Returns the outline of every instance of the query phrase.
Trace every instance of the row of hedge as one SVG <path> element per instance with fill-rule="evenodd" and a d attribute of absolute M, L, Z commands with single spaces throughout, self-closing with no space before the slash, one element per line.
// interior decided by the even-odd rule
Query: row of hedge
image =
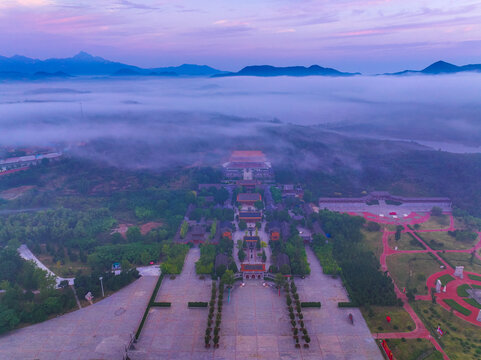
<path fill-rule="evenodd" d="M 419 246 L 423 249 L 426 250 L 426 246 L 414 236 L 411 232 L 407 232 L 412 239 L 412 240 L 416 241 Z M 417 235 L 424 241 L 418 234 L 415 235 Z"/>
<path fill-rule="evenodd" d="M 136 333 L 134 337 L 138 340 L 146 319 L 151 306 L 153 306 L 156 297 L 162 281 L 164 277 L 164 276 L 163 272 L 160 276 L 154 289 L 150 299 L 143 316 Z"/>
<path fill-rule="evenodd" d="M 304 308 L 321 308 L 321 302 L 301 302 L 301 307 Z"/>
<path fill-rule="evenodd" d="M 443 301 L 451 308 L 466 316 L 469 316 L 472 312 L 468 309 L 464 307 L 452 299 L 444 299 Z"/>
<path fill-rule="evenodd" d="M 358 307 L 358 305 L 353 302 L 338 302 L 338 307 L 341 308 L 351 308 Z"/>
<path fill-rule="evenodd" d="M 294 301 L 296 308 L 298 320 L 297 323 L 295 317 L 293 303 L 291 298 L 289 294 L 289 286 L 287 282 L 284 287 L 286 291 L 286 302 L 288 307 L 289 315 L 291 321 L 293 336 L 294 341 L 295 339 L 295 347 L 300 348 L 299 338 L 303 339 L 305 342 L 303 347 L 308 348 L 311 340 L 308 333 L 303 320 L 302 307 L 297 290 L 297 288 L 292 278 L 291 280 L 290 292 L 295 300 Z M 301 325 L 298 330 L 297 325 Z M 310 303 L 305 304 L 314 304 L 314 302 Z"/>
<path fill-rule="evenodd" d="M 481 276 L 472 274 L 469 274 L 467 275 L 469 279 L 477 281 L 481 281 Z"/>
<path fill-rule="evenodd" d="M 431 257 L 441 266 L 445 266 L 443 262 L 432 252 L 428 252 L 427 254 Z M 440 252 L 438 252 L 438 255 L 445 260 L 448 265 L 452 266 L 444 257 L 443 258 Z M 454 265 L 453 268 L 455 268 Z"/>
<path fill-rule="evenodd" d="M 450 260 L 446 258 L 442 252 L 438 252 L 439 257 L 441 257 L 448 265 L 454 269 L 457 267 L 450 261 Z M 436 258 L 436 259 L 439 263 L 439 259 Z M 441 265 L 445 265 L 441 262 L 440 261 Z M 435 258 L 434 254 L 433 255 Z M 432 254 L 431 252 L 430 254 Z"/>
<path fill-rule="evenodd" d="M 208 306 L 208 302 L 188 302 L 188 307 L 192 307 L 205 308 Z"/>
<path fill-rule="evenodd" d="M 155 307 L 171 307 L 171 302 L 155 302 L 150 306 Z"/>

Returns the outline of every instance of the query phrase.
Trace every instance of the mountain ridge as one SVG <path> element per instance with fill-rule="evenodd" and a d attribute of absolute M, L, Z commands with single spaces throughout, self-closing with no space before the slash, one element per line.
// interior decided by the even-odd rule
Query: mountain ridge
<path fill-rule="evenodd" d="M 344 77 L 362 75 L 358 72 L 343 72 L 336 69 L 317 65 L 305 66 L 293 66 L 279 67 L 271 65 L 249 65 L 236 72 L 229 72 L 216 69 L 207 65 L 187 64 L 175 66 L 144 68 L 137 66 L 109 60 L 99 56 L 91 55 L 83 50 L 71 57 L 65 58 L 50 58 L 43 60 L 28 57 L 21 55 L 14 55 L 10 57 L 0 56 L 0 79 L 19 80 L 46 78 L 69 78 L 75 76 L 106 76 L 123 77 L 152 76 L 175 77 L 220 77 L 249 76 L 264 77 L 287 76 L 296 77 L 315 76 Z M 470 64 L 458 66 L 440 59 L 421 70 L 405 70 L 392 73 L 376 74 L 392 76 L 429 75 L 441 75 L 468 72 L 481 72 L 481 64 Z"/>
<path fill-rule="evenodd" d="M 242 76 L 256 76 L 263 77 L 286 76 L 302 77 L 305 76 L 349 76 L 360 75 L 360 73 L 350 73 L 344 72 L 331 68 L 327 68 L 316 65 L 312 65 L 308 67 L 300 66 L 277 67 L 270 65 L 250 65 L 252 66 L 247 66 L 237 72 L 232 72 L 223 74 L 213 75 L 213 77 Z"/>
<path fill-rule="evenodd" d="M 222 73 L 222 71 L 205 65 L 185 64 L 178 66 L 151 68 L 143 68 L 136 66 L 108 60 L 98 56 L 94 56 L 84 51 L 81 51 L 74 56 L 67 58 L 51 58 L 43 60 L 31 58 L 20 55 L 15 55 L 11 57 L 0 56 L 0 72 L 5 73 L 17 72 L 21 73 L 25 76 L 30 76 L 35 73 L 40 72 L 50 73 L 63 72 L 74 76 L 81 75 L 101 75 L 108 76 L 116 74 L 129 73 L 136 76 L 155 75 L 164 75 L 167 73 L 176 73 L 172 76 L 209 76 L 215 74 Z"/>
<path fill-rule="evenodd" d="M 412 75 L 435 75 L 452 74 L 466 72 L 481 72 L 481 64 L 471 64 L 459 66 L 452 64 L 442 60 L 440 60 L 431 64 L 425 68 L 421 70 L 404 70 L 399 72 L 391 73 L 385 73 L 381 75 L 397 76 Z"/>

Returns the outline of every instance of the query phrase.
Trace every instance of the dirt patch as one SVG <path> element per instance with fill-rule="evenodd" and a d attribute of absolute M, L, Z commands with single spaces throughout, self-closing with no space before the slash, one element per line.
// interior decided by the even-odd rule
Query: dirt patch
<path fill-rule="evenodd" d="M 119 233 L 120 234 L 125 238 L 126 238 L 126 233 L 129 227 L 134 226 L 131 224 L 119 224 L 117 227 L 112 230 L 111 235 L 115 233 Z"/>
<path fill-rule="evenodd" d="M 161 227 L 163 224 L 159 222 L 149 222 L 140 226 L 140 230 L 142 235 L 146 235 L 148 233 L 152 230 L 156 228 Z"/>
<path fill-rule="evenodd" d="M 0 194 L 0 198 L 7 200 L 13 200 L 20 197 L 21 196 L 26 192 L 35 187 L 33 186 L 19 186 L 21 187 L 12 188 L 1 192 Z"/>
<path fill-rule="evenodd" d="M 150 222 L 140 225 L 138 225 L 140 229 L 141 235 L 145 235 L 155 228 L 161 227 L 164 224 L 160 222 Z M 124 223 L 122 223 L 112 230 L 111 234 L 117 233 L 121 234 L 124 238 L 126 238 L 126 234 L 129 228 L 133 226 L 134 226 L 134 224 Z"/>

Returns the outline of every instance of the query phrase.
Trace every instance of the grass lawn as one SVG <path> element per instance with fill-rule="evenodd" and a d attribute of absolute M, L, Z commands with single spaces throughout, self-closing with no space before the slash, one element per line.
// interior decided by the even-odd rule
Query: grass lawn
<path fill-rule="evenodd" d="M 438 278 L 441 282 L 444 286 L 445 285 L 451 281 L 455 280 L 455 278 L 449 274 L 446 274 Z"/>
<path fill-rule="evenodd" d="M 395 254 L 388 257 L 387 262 L 389 272 L 399 288 L 417 289 L 417 294 L 428 294 L 426 287 L 426 279 L 432 274 L 440 270 L 439 263 L 426 253 L 420 253 L 418 254 Z"/>
<path fill-rule="evenodd" d="M 435 305 L 428 301 L 416 301 L 413 307 L 423 320 L 427 326 L 435 330 L 439 324 L 445 333 L 439 341 L 444 350 L 451 360 L 473 360 L 481 358 L 481 328 L 466 322 L 447 311 L 439 305 Z"/>
<path fill-rule="evenodd" d="M 409 332 L 415 328 L 415 324 L 407 312 L 402 307 L 394 306 L 371 306 L 372 313 L 365 307 L 361 307 L 361 311 L 371 332 L 374 333 L 399 332 Z M 389 324 L 386 320 L 386 316 L 390 316 L 392 320 Z"/>
<path fill-rule="evenodd" d="M 481 274 L 481 261 L 475 257 L 474 258 L 471 265 L 471 259 L 472 255 L 469 253 L 446 253 L 441 254 L 446 259 L 454 266 L 464 266 L 464 270 L 469 272 L 473 272 Z"/>
<path fill-rule="evenodd" d="M 420 242 L 412 237 L 410 234 L 406 233 L 401 233 L 401 237 L 397 242 L 395 239 L 395 234 L 390 235 L 389 240 L 389 244 L 392 249 L 395 249 L 396 245 L 398 248 L 398 250 L 423 250 L 424 248 Z"/>
<path fill-rule="evenodd" d="M 365 230 L 361 230 L 361 231 L 364 236 L 364 242 L 367 248 L 373 252 L 375 254 L 376 258 L 379 258 L 382 252 L 382 237 L 383 233 L 380 231 L 370 232 Z"/>
<path fill-rule="evenodd" d="M 91 273 L 91 268 L 86 264 L 79 261 L 73 262 L 66 258 L 65 263 L 63 264 L 54 263 L 52 255 L 44 254 L 36 255 L 39 260 L 53 272 L 58 276 L 63 277 L 75 277 L 78 270 L 81 270 L 83 275 L 87 275 Z"/>
<path fill-rule="evenodd" d="M 471 288 L 469 284 L 465 284 L 458 286 L 456 290 L 458 296 L 463 297 L 468 297 L 469 295 L 466 290 Z"/>
<path fill-rule="evenodd" d="M 481 286 L 479 285 L 474 285 L 465 284 L 458 286 L 458 288 L 456 290 L 459 297 L 469 297 L 469 295 L 466 290 L 473 288 L 476 289 L 481 289 Z"/>
<path fill-rule="evenodd" d="M 472 312 L 468 309 L 464 307 L 453 299 L 446 299 L 444 300 L 443 300 L 449 307 L 467 316 L 469 316 Z"/>
<path fill-rule="evenodd" d="M 386 341 L 395 358 L 405 360 L 428 360 L 442 359 L 442 354 L 436 350 L 429 340 L 425 339 L 405 339 L 405 342 L 401 339 L 387 339 Z"/>
<path fill-rule="evenodd" d="M 462 300 L 469 304 L 479 309 L 481 309 L 481 304 L 480 304 L 475 300 L 471 298 L 467 298 Z"/>
<path fill-rule="evenodd" d="M 471 242 L 464 242 L 458 241 L 452 236 L 447 233 L 449 232 L 431 232 L 429 233 L 418 233 L 417 235 L 421 237 L 431 248 L 438 250 L 448 250 L 469 249 L 473 247 L 478 240 L 478 239 Z"/>
<path fill-rule="evenodd" d="M 466 225 L 466 224 L 462 218 L 454 217 L 454 225 L 455 229 L 462 230 L 464 230 L 468 228 Z"/>
<path fill-rule="evenodd" d="M 481 274 L 480 276 L 471 274 L 468 274 L 468 278 L 470 278 L 472 280 L 481 281 Z"/>
<path fill-rule="evenodd" d="M 426 222 L 422 223 L 420 223 L 418 229 L 424 230 L 441 229 L 445 229 L 449 228 L 450 220 L 448 215 L 443 215 L 439 216 L 431 216 Z"/>
<path fill-rule="evenodd" d="M 390 231 L 395 231 L 397 230 L 397 226 L 399 225 L 391 224 L 387 224 L 383 225 L 380 226 L 383 226 L 388 227 L 386 228 Z"/>

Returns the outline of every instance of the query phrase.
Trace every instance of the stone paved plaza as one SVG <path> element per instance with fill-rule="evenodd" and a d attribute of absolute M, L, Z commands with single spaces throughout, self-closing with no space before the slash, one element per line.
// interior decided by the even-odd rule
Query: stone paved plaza
<path fill-rule="evenodd" d="M 208 301 L 210 297 L 210 280 L 196 280 L 194 262 L 199 258 L 199 249 L 192 249 L 189 253 L 182 274 L 174 280 L 165 279 L 158 294 L 157 301 L 172 301 L 172 308 L 152 308 L 135 350 L 130 355 L 133 360 L 176 359 L 220 359 L 233 360 L 256 359 L 272 360 L 277 359 L 343 359 L 370 360 L 383 359 L 359 310 L 355 309 L 337 309 L 337 301 L 347 301 L 347 296 L 340 280 L 323 275 L 320 265 L 311 251 L 307 248 L 312 274 L 308 279 L 296 280 L 302 301 L 322 301 L 322 309 L 304 309 L 306 326 L 311 336 L 311 345 L 309 349 L 295 349 L 293 340 L 284 295 L 278 296 L 276 289 L 262 286 L 262 281 L 255 280 L 247 281 L 243 288 L 237 282 L 233 290 L 230 303 L 227 303 L 227 293 L 224 299 L 224 308 L 221 328 L 220 345 L 218 349 L 205 349 L 203 341 L 207 317 L 207 309 L 187 309 L 187 301 Z M 353 313 L 355 321 L 354 327 L 348 321 L 348 312 Z"/>
<path fill-rule="evenodd" d="M 201 355 L 208 355 L 204 346 L 204 335 L 206 326 L 208 309 L 204 308 L 197 308 L 189 309 L 186 304 L 190 301 L 210 301 L 212 279 L 208 276 L 206 280 L 199 280 L 195 272 L 195 262 L 200 258 L 200 249 L 194 248 L 189 251 L 181 274 L 172 281 L 167 275 L 163 281 L 155 301 L 172 302 L 171 308 L 152 307 L 139 339 L 135 346 L 136 350 L 129 352 L 130 359 L 188 359 L 197 358 L 202 359 Z M 198 357 L 193 357 L 193 354 L 198 354 Z"/>
<path fill-rule="evenodd" d="M 312 319 L 306 321 L 306 327 L 312 335 L 312 348 L 314 341 L 314 333 L 322 354 L 321 359 L 383 359 L 383 358 L 361 313 L 358 308 L 338 308 L 337 303 L 341 301 L 348 301 L 347 293 L 340 279 L 335 279 L 322 273 L 322 269 L 316 257 L 310 248 L 306 248 L 311 270 L 311 275 L 305 279 L 295 279 L 301 301 L 321 301 L 322 307 L 320 311 L 312 308 L 303 310 L 305 319 Z M 349 312 L 354 316 L 354 326 L 348 319 Z"/>
<path fill-rule="evenodd" d="M 45 360 L 75 360 L 122 359 L 124 348 L 128 343 L 131 335 L 136 331 L 156 282 L 158 278 L 154 276 L 145 276 L 109 297 L 92 305 L 48 321 L 17 330 L 0 337 L 0 360 L 28 360 L 32 359 Z"/>
<path fill-rule="evenodd" d="M 204 348 L 204 338 L 208 309 L 204 308 L 188 309 L 187 301 L 210 301 L 211 279 L 199 280 L 195 273 L 195 263 L 199 258 L 201 250 L 194 248 L 189 251 L 182 273 L 174 279 L 164 278 L 156 300 L 172 302 L 172 308 L 152 307 L 141 335 L 133 350 L 129 354 L 132 360 L 157 360 L 168 359 L 185 360 L 220 359 L 233 360 L 256 359 L 272 360 L 277 359 L 351 359 L 361 360 L 383 359 L 358 309 L 337 309 L 337 302 L 348 300 L 340 280 L 323 275 L 321 267 L 311 250 L 307 249 L 312 274 L 306 279 L 296 279 L 301 301 L 322 301 L 322 309 L 304 309 L 305 322 L 311 338 L 310 349 L 295 349 L 283 293 L 279 298 L 276 288 L 263 286 L 263 281 L 249 280 L 243 288 L 238 281 L 232 291 L 230 304 L 225 296 L 219 349 Z M 91 306 L 40 324 L 21 329 L 0 337 L 0 360 L 7 359 L 122 359 L 124 347 L 128 342 L 131 334 L 136 330 L 157 280 L 156 276 L 145 276 L 113 295 Z M 355 325 L 351 325 L 348 319 L 349 312 L 354 315 Z"/>

